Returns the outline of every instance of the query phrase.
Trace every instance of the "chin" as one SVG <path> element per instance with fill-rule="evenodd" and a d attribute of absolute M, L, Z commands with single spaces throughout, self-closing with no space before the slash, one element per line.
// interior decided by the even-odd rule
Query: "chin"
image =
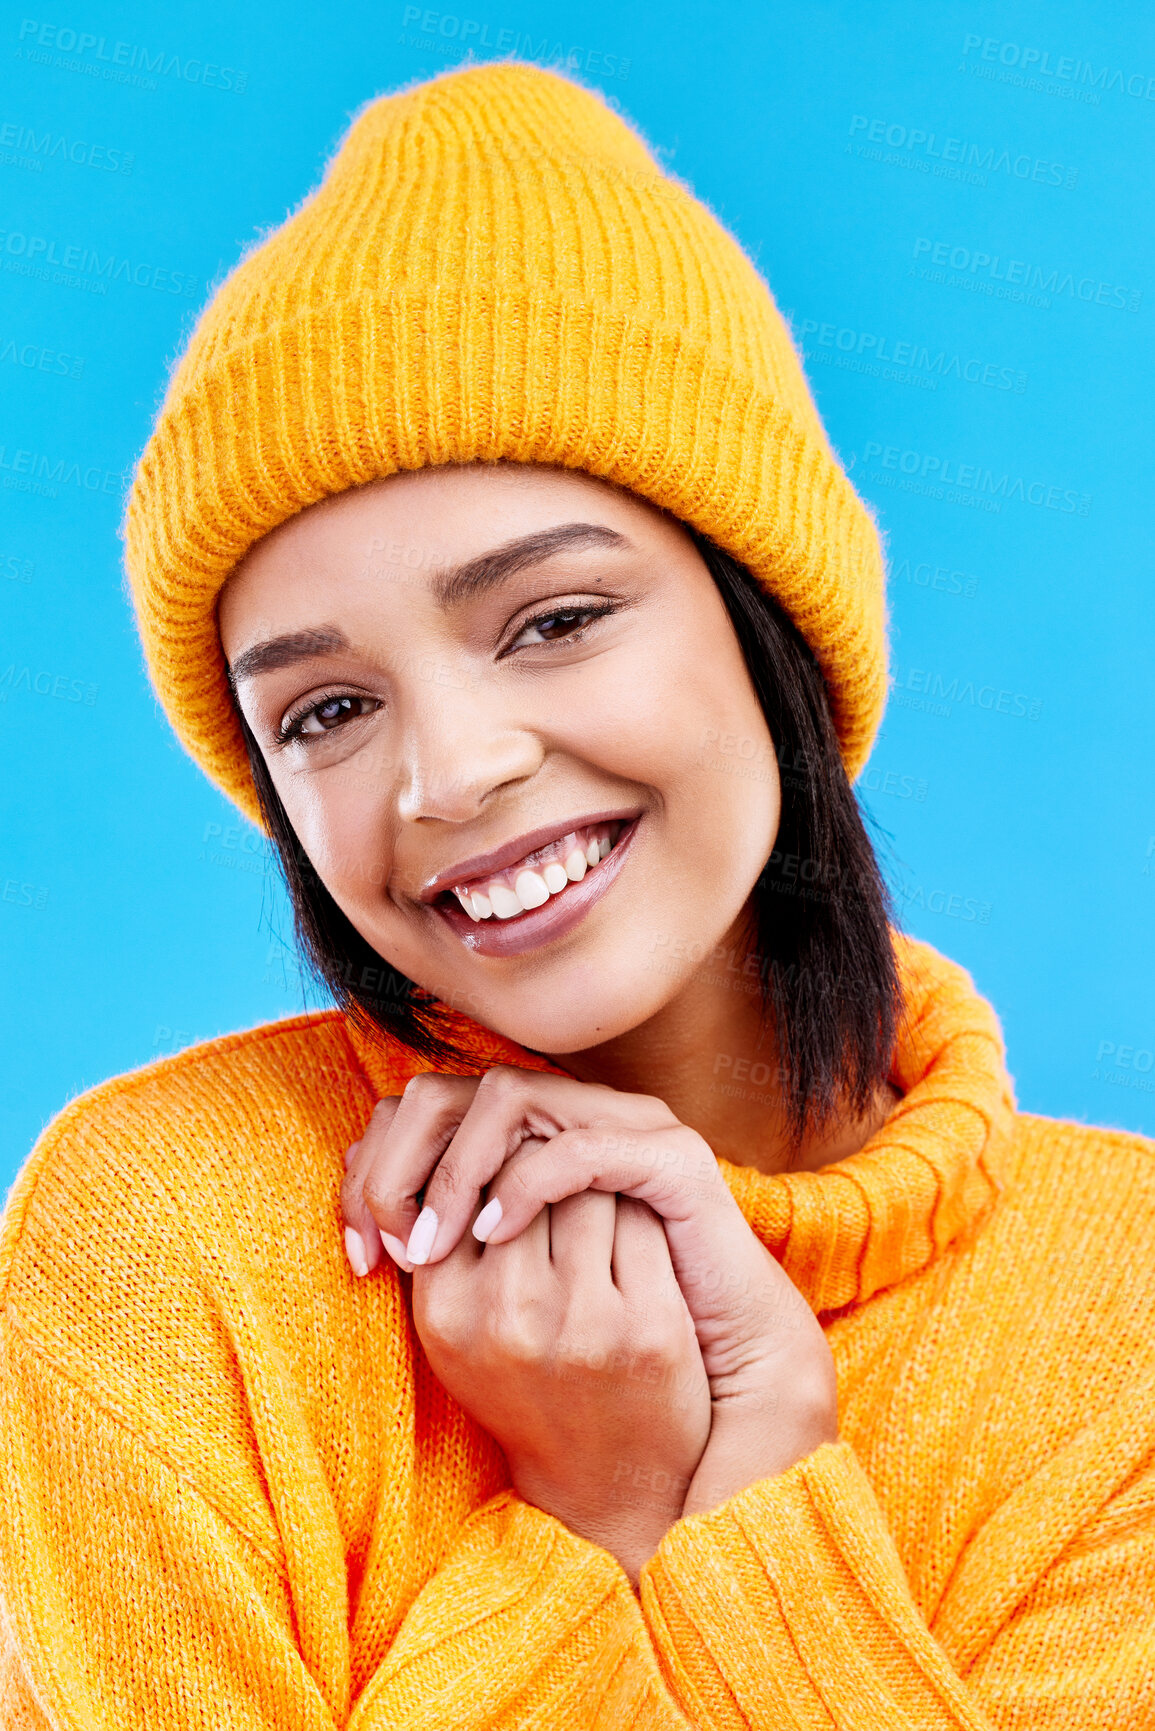
<path fill-rule="evenodd" d="M 565 995 L 571 1003 L 555 1002 L 550 1009 L 538 1004 L 515 1006 L 494 1002 L 485 1006 L 485 1025 L 528 1049 L 560 1058 L 604 1044 L 629 1032 L 646 1022 L 667 1001 L 665 992 L 653 998 L 652 982 L 640 983 L 634 992 L 618 976 L 612 995 L 606 989 L 606 976 L 600 972 L 597 978 L 590 975 L 583 981 L 566 982 Z M 583 1007 L 575 1010 L 572 1006 L 575 1000 Z"/>

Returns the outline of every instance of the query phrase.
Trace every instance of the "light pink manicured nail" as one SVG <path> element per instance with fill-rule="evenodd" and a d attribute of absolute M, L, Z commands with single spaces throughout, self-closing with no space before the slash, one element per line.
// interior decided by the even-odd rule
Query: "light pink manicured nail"
<path fill-rule="evenodd" d="M 382 1244 L 397 1264 L 406 1272 L 413 1272 L 413 1264 L 409 1261 L 405 1244 L 393 1235 L 379 1231 Z"/>
<path fill-rule="evenodd" d="M 498 1199 L 494 1198 L 483 1207 L 473 1225 L 472 1231 L 475 1237 L 482 1242 L 486 1242 L 501 1220 L 503 1215 L 502 1205 Z"/>
<path fill-rule="evenodd" d="M 437 1215 L 433 1209 L 427 1206 L 422 1211 L 412 1229 L 406 1248 L 406 1256 L 413 1265 L 422 1265 L 427 1261 L 433 1247 L 439 1224 Z"/>
<path fill-rule="evenodd" d="M 359 1140 L 352 1143 L 346 1152 L 344 1158 L 345 1168 L 347 1172 L 353 1162 L 360 1145 Z"/>
<path fill-rule="evenodd" d="M 355 1274 L 360 1277 L 366 1276 L 369 1271 L 365 1246 L 361 1236 L 353 1227 L 345 1226 L 345 1244 L 348 1258 Z"/>

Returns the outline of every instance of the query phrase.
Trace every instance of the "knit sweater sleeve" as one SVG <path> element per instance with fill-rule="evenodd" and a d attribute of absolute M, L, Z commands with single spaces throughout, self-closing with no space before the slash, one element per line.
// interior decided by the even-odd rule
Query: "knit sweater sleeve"
<path fill-rule="evenodd" d="M 642 1574 L 643 1610 L 673 1693 L 700 1731 L 831 1731 L 1059 1731 L 1097 1731 L 1104 1725 L 1155 1725 L 1155 1507 L 1150 1480 L 1111 1502 L 1094 1523 L 1044 1569 L 1022 1603 L 1004 1602 L 990 1620 L 990 1639 L 970 1643 L 962 1629 L 932 1633 L 916 1604 L 875 1494 L 849 1443 L 826 1444 L 782 1475 L 753 1484 L 717 1509 L 675 1524 Z M 998 1600 L 998 1582 L 990 1581 L 984 1597 Z"/>
<path fill-rule="evenodd" d="M 172 1463 L 4 1323 L 0 1337 L 0 1724 L 18 1731 L 307 1731 L 406 1731 L 413 1727 L 495 1731 L 543 1725 L 683 1731 L 687 1724 L 663 1681 L 637 1601 L 615 1559 L 506 1493 L 481 1509 L 458 1532 L 443 1563 L 417 1596 L 379 1667 L 354 1699 L 342 1575 L 338 1603 L 322 1583 L 313 1603 L 296 1594 L 285 1564 L 228 1516 L 180 1463 Z"/>
<path fill-rule="evenodd" d="M 122 1421 L 27 1344 L 6 1322 L 0 1340 L 0 1601 L 4 1633 L 0 1723 L 33 1731 L 145 1731 L 145 1727 L 187 1727 L 189 1731 L 264 1731 L 278 1725 L 298 1731 L 329 1731 L 339 1722 L 328 1679 L 311 1674 L 298 1645 L 292 1601 L 278 1563 L 225 1516 L 183 1470 L 169 1463 Z"/>
<path fill-rule="evenodd" d="M 386 1659 L 361 1702 L 356 1731 L 435 1731 L 482 1731 L 545 1727 L 619 1731 L 624 1725 L 651 1731 L 692 1731 L 666 1686 L 637 1600 L 622 1569 L 608 1553 L 573 1534 L 559 1522 L 506 1491 L 477 1513 L 462 1529 L 452 1553 L 415 1602 Z"/>

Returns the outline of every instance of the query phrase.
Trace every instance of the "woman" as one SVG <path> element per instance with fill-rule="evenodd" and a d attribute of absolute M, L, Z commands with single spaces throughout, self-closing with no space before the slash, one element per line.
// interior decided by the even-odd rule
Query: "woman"
<path fill-rule="evenodd" d="M 5 1211 L 0 1589 L 7 1724 L 61 1727 L 1117 1727 L 1155 1724 L 1152 1146 L 1140 1138 L 1016 1115 L 996 1018 L 959 967 L 895 933 L 849 783 L 867 758 L 886 695 L 882 563 L 875 529 L 831 453 L 774 303 L 735 243 L 598 98 L 556 74 L 508 63 L 452 73 L 362 111 L 317 193 L 242 262 L 201 318 L 136 473 L 126 522 L 127 562 L 153 681 L 187 749 L 277 844 L 305 949 L 339 1006 L 212 1042 L 96 1088 L 60 1115 L 23 1168 Z"/>

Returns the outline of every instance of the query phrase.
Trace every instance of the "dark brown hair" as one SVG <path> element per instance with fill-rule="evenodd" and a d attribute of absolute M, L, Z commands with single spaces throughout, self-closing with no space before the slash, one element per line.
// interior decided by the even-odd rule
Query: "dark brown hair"
<path fill-rule="evenodd" d="M 776 749 L 783 804 L 775 846 L 752 890 L 748 951 L 726 970 L 734 987 L 758 993 L 763 1031 L 772 1031 L 777 1050 L 776 1090 L 787 1126 L 796 1138 L 829 1124 L 840 1112 L 863 1115 L 888 1075 L 901 1011 L 901 994 L 891 936 L 889 895 L 839 752 L 825 684 L 812 652 L 793 623 L 743 566 L 703 536 L 689 531 L 724 601 Z M 381 958 L 336 905 L 299 843 L 272 783 L 263 753 L 237 706 L 260 807 L 291 899 L 297 942 L 308 970 L 352 1019 L 385 1032 L 441 1069 L 476 1069 L 475 1060 L 454 1044 L 438 1001 Z M 723 767 L 742 772 L 737 759 Z"/>

